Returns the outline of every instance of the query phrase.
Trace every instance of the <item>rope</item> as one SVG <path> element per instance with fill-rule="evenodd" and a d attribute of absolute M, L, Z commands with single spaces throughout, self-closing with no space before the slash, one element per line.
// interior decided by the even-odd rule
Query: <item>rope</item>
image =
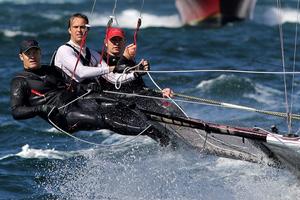
<path fill-rule="evenodd" d="M 296 74 L 300 74 L 300 72 L 283 72 L 275 71 L 271 72 L 263 71 L 242 70 L 232 70 L 218 69 L 214 70 L 210 69 L 197 69 L 193 70 L 156 70 L 146 71 L 140 70 L 136 72 L 141 72 L 158 73 L 187 73 L 204 72 L 216 72 L 233 73 L 237 73 L 254 74 L 259 74 L 276 75 L 282 75 L 287 74 L 285 75 Z M 178 67 L 171 67 L 174 68 L 180 68 Z"/>
<path fill-rule="evenodd" d="M 173 103 L 185 116 L 186 117 L 189 119 L 189 117 L 185 111 L 170 97 L 167 98 L 173 102 Z M 153 83 L 160 91 L 161 92 L 162 90 L 154 80 L 148 71 L 147 74 Z M 196 130 L 194 131 L 198 134 L 199 138 L 201 138 L 202 140 L 202 136 L 198 130 Z M 207 138 L 207 134 L 208 134 L 206 131 L 206 135 L 205 140 L 203 146 L 203 148 L 202 151 L 205 147 L 206 142 Z"/>
<path fill-rule="evenodd" d="M 108 31 L 111 26 L 113 22 L 113 16 L 110 16 L 110 18 L 107 24 L 105 32 L 105 36 L 104 40 L 106 40 L 108 36 Z M 99 63 L 101 64 L 102 63 L 105 50 L 105 45 L 103 42 L 102 47 L 102 51 L 100 55 Z M 108 53 L 107 60 L 106 62 L 108 63 L 109 58 L 109 54 Z"/>
<path fill-rule="evenodd" d="M 88 90 L 87 92 L 82 95 L 78 97 L 66 104 L 58 108 L 58 110 L 62 109 L 73 103 L 78 100 L 91 93 L 92 91 L 93 90 Z"/>
<path fill-rule="evenodd" d="M 140 12 L 140 16 L 138 18 L 136 28 L 134 34 L 134 39 L 133 37 L 134 41 L 134 45 L 136 46 L 136 52 L 137 50 L 137 41 L 138 33 L 140 29 L 142 22 L 142 18 L 141 14 L 142 16 L 142 11 L 144 4 L 144 0 L 143 0 L 141 5 Z"/>
<path fill-rule="evenodd" d="M 294 52 L 293 67 L 293 71 L 295 71 L 296 65 L 296 60 L 297 48 L 298 32 L 298 28 L 299 12 L 299 3 L 300 1 L 298 0 L 297 5 L 297 22 L 295 26 L 295 31 L 294 48 Z M 294 97 L 293 98 L 294 92 L 294 86 L 295 80 L 295 76 L 293 73 L 292 80 L 292 85 L 290 99 L 291 99 L 290 108 L 290 113 L 294 112 L 293 111 L 293 107 Z M 292 126 L 292 121 L 290 117 L 289 124 L 291 128 Z"/>
<path fill-rule="evenodd" d="M 143 95 L 131 93 L 108 91 L 104 90 L 103 92 L 105 93 L 112 94 L 119 94 L 129 96 L 153 99 L 168 101 L 172 101 L 186 103 L 196 104 L 212 106 L 227 108 L 242 110 L 252 112 L 256 112 L 262 114 L 268 115 L 285 118 L 286 117 L 286 113 L 273 111 L 261 110 L 250 107 L 234 104 L 222 102 L 217 101 L 208 99 L 200 98 L 186 95 L 175 93 L 172 95 L 188 99 L 190 100 L 172 99 L 173 98 L 167 99 L 162 97 L 158 97 Z M 300 115 L 296 114 L 291 114 L 291 118 L 296 120 L 300 120 Z M 156 92 L 160 92 L 162 91 L 158 91 Z M 195 101 L 190 101 L 193 100 Z"/>
<path fill-rule="evenodd" d="M 291 131 L 291 124 L 289 122 L 289 112 L 290 114 L 288 100 L 287 87 L 287 83 L 285 74 L 283 75 L 284 89 L 285 100 L 286 112 L 286 120 L 288 128 L 288 133 L 292 132 Z M 279 30 L 280 42 L 281 51 L 282 63 L 282 67 L 284 73 L 286 70 L 285 63 L 284 46 L 283 36 L 282 25 L 280 22 L 278 25 Z M 280 0 L 277 0 L 278 14 L 280 17 L 282 13 L 280 12 L 282 11 L 281 2 Z"/>
<path fill-rule="evenodd" d="M 90 14 L 92 16 L 94 11 L 97 0 L 94 0 L 92 8 Z"/>
<path fill-rule="evenodd" d="M 275 116 L 280 117 L 286 117 L 286 113 L 271 111 L 261 110 L 250 107 L 239 105 L 222 102 L 217 101 L 213 100 L 200 98 L 186 95 L 182 94 L 175 93 L 172 95 L 176 96 L 181 97 L 188 99 L 191 99 L 203 102 L 214 105 L 218 105 L 223 107 L 230 108 L 238 109 L 243 110 L 260 113 L 263 114 Z M 291 114 L 291 118 L 295 119 L 300 120 L 300 115 L 295 114 Z"/>
<path fill-rule="evenodd" d="M 108 31 L 111 26 L 112 26 L 114 20 L 114 18 L 117 24 L 118 24 L 117 20 L 115 16 L 115 12 L 117 5 L 117 0 L 115 0 L 113 9 L 112 10 L 112 15 L 110 16 L 106 26 L 105 35 L 104 41 L 105 40 L 106 40 L 108 36 Z M 100 56 L 99 62 L 100 64 L 102 63 L 105 50 L 105 45 L 106 44 L 102 43 L 102 48 L 101 48 L 102 50 Z M 109 58 L 109 54 L 108 53 L 106 63 L 108 63 Z"/>
<path fill-rule="evenodd" d="M 120 89 L 122 84 L 122 80 L 121 80 L 123 77 L 124 76 L 130 71 L 136 68 L 137 68 L 142 64 L 143 60 L 142 60 L 136 65 L 131 67 L 127 67 L 123 70 L 122 74 L 118 77 L 115 83 L 115 87 L 118 91 Z M 138 71 L 140 70 L 135 70 Z"/>
<path fill-rule="evenodd" d="M 101 148 L 110 148 L 123 146 L 123 145 L 133 141 L 151 127 L 151 125 L 148 126 L 142 131 L 137 135 L 130 139 L 123 142 L 122 142 L 115 144 L 106 145 L 98 143 L 88 141 L 75 136 L 70 133 L 67 132 L 63 130 L 54 123 L 50 118 L 51 112 L 52 112 L 54 108 L 49 112 L 48 119 L 48 121 L 58 130 L 61 132 L 74 139 L 87 144 L 94 145 Z"/>
<path fill-rule="evenodd" d="M 140 10 L 140 19 L 142 14 L 142 13 L 145 1 L 143 0 L 142 1 L 142 2 Z"/>

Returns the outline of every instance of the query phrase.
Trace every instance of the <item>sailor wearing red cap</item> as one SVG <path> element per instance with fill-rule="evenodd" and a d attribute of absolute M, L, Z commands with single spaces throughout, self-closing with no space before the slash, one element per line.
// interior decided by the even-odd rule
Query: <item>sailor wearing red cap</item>
<path fill-rule="evenodd" d="M 70 17 L 68 25 L 68 31 L 70 35 L 70 40 L 65 44 L 59 47 L 56 53 L 53 64 L 61 69 L 63 73 L 67 74 L 67 79 L 69 78 L 78 83 L 81 83 L 85 80 L 92 78 L 98 77 L 102 75 L 113 71 L 114 67 L 113 66 L 109 67 L 105 62 L 100 62 L 100 55 L 98 52 L 87 47 L 83 41 L 86 33 L 89 27 L 88 23 L 89 23 L 88 17 L 80 13 L 76 13 Z M 129 74 L 122 77 L 121 81 L 128 79 L 134 79 L 133 74 Z M 80 59 L 78 61 L 78 55 Z M 111 78 L 118 79 L 113 77 Z"/>

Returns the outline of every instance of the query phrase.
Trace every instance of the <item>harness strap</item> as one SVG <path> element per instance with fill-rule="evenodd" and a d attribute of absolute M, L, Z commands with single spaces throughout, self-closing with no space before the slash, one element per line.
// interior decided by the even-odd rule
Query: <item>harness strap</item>
<path fill-rule="evenodd" d="M 139 17 L 137 22 L 137 26 L 135 31 L 134 34 L 134 45 L 138 46 L 137 45 L 137 36 L 139 35 L 137 35 L 141 25 L 141 18 Z"/>
<path fill-rule="evenodd" d="M 80 55 L 80 52 L 71 45 L 67 43 L 65 45 L 73 49 L 76 54 L 80 56 L 80 59 L 83 64 L 84 65 L 88 66 L 90 63 L 91 59 L 91 55 L 90 51 L 88 47 L 86 47 L 86 54 L 85 58 L 81 53 Z"/>

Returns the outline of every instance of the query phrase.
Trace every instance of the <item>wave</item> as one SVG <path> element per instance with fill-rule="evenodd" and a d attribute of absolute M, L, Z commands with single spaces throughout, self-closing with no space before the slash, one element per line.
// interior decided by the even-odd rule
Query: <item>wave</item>
<path fill-rule="evenodd" d="M 300 22 L 299 15 L 300 14 L 298 10 L 297 9 L 289 8 L 285 8 L 269 7 L 264 10 L 260 10 L 260 9 L 256 12 L 254 17 L 254 21 L 258 23 L 267 25 L 272 26 L 287 23 L 298 23 Z"/>
<path fill-rule="evenodd" d="M 0 30 L 0 34 L 1 32 L 5 37 L 12 38 L 18 36 L 25 36 L 34 37 L 38 35 L 36 33 L 24 32 L 25 31 L 11 30 L 6 29 L 4 30 Z"/>
<path fill-rule="evenodd" d="M 141 148 L 118 152 L 113 152 L 113 157 L 110 152 L 102 153 L 96 153 L 84 162 L 84 165 L 63 165 L 50 171 L 52 181 L 42 186 L 50 190 L 48 192 L 60 194 L 62 199 L 67 198 L 72 199 L 76 198 L 85 199 L 253 199 L 253 193 L 250 194 L 248 188 L 252 188 L 255 193 L 255 199 L 273 199 L 281 195 L 284 191 L 288 190 L 290 198 L 295 200 L 299 193 L 297 181 L 289 172 L 276 169 L 266 166 L 224 158 L 218 158 L 214 156 L 207 155 L 191 150 L 163 151 L 139 147 Z M 286 188 L 287 182 L 291 188 Z"/>
<path fill-rule="evenodd" d="M 231 94 L 234 89 L 234 93 L 243 94 L 250 91 L 254 91 L 254 85 L 250 79 L 242 78 L 238 77 L 235 75 L 229 75 L 223 74 L 215 78 L 208 80 L 201 81 L 196 87 L 197 88 L 201 89 L 205 92 L 214 93 L 223 94 L 225 91 L 226 95 Z"/>
<path fill-rule="evenodd" d="M 154 27 L 176 28 L 183 26 L 183 23 L 182 23 L 178 14 L 162 16 L 149 13 L 143 13 L 142 16 L 142 23 L 141 28 Z M 114 20 L 114 25 L 118 26 L 125 28 L 136 28 L 137 19 L 139 18 L 140 14 L 141 13 L 137 10 L 133 9 L 127 9 L 116 15 L 116 20 Z M 106 13 L 102 14 L 94 14 L 90 17 L 90 22 L 92 26 L 106 26 L 110 15 L 109 13 Z"/>
<path fill-rule="evenodd" d="M 83 0 L 0 0 L 0 4 L 2 3 L 6 3 L 23 4 L 27 4 L 40 3 L 57 4 L 74 3 L 80 3 L 85 1 Z"/>
<path fill-rule="evenodd" d="M 15 154 L 11 154 L 1 157 L 0 160 L 3 160 L 8 158 L 17 156 L 22 158 L 26 158 L 26 159 L 30 158 L 45 159 L 45 158 L 50 159 L 56 159 L 63 160 L 72 157 L 78 153 L 74 152 L 70 152 L 58 151 L 54 149 L 48 149 L 42 150 L 44 149 L 38 149 L 30 148 L 28 144 L 27 144 L 23 146 L 21 152 Z"/>
<path fill-rule="evenodd" d="M 255 84 L 255 93 L 253 93 L 245 94 L 244 97 L 256 100 L 257 102 L 266 104 L 271 105 L 278 105 L 278 101 L 273 97 L 276 96 L 282 96 L 283 94 L 284 93 L 280 91 L 273 88 L 269 87 L 259 84 Z"/>
<path fill-rule="evenodd" d="M 45 158 L 50 159 L 58 159 L 63 160 L 70 157 L 74 156 L 74 153 L 66 152 L 62 151 L 58 151 L 54 149 L 48 149 L 42 150 L 44 149 L 38 149 L 30 148 L 28 144 L 27 144 L 22 147 L 22 151 L 15 155 L 24 158 L 36 158 L 41 159 Z"/>
<path fill-rule="evenodd" d="M 255 83 L 250 79 L 237 77 L 236 75 L 227 75 L 223 74 L 215 78 L 208 80 L 202 81 L 195 87 L 202 90 L 206 93 L 217 94 L 226 97 L 234 97 L 236 96 L 243 97 L 255 100 L 257 102 L 266 104 L 271 105 L 279 105 L 275 97 L 284 95 L 282 91 L 269 87 L 261 84 Z"/>

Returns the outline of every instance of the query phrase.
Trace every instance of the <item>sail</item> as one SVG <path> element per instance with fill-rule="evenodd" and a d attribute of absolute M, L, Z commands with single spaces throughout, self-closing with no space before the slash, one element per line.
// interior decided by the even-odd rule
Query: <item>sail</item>
<path fill-rule="evenodd" d="M 176 0 L 176 6 L 180 14 L 182 21 L 186 24 L 194 25 L 200 22 L 205 22 L 217 24 L 225 24 L 229 22 L 242 20 L 251 18 L 253 14 L 253 11 L 257 0 Z"/>

